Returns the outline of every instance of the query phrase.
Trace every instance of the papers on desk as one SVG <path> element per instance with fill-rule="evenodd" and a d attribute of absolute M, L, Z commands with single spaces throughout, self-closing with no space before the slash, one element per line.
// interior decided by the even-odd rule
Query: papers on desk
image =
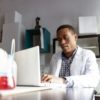
<path fill-rule="evenodd" d="M 0 96 L 6 96 L 18 94 L 30 92 L 42 90 L 50 89 L 51 88 L 43 87 L 16 87 L 15 89 L 9 90 L 0 90 Z"/>

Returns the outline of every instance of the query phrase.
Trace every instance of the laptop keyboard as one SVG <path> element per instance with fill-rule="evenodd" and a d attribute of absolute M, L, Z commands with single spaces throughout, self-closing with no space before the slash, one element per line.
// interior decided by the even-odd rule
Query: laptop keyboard
<path fill-rule="evenodd" d="M 62 84 L 54 83 L 49 83 L 43 82 L 45 83 L 40 83 L 40 86 L 43 86 L 53 88 L 66 88 L 66 84 Z"/>

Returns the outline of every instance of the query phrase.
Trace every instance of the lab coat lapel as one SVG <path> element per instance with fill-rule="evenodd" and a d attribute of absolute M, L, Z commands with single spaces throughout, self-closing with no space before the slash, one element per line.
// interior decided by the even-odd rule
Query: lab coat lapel
<path fill-rule="evenodd" d="M 82 53 L 82 48 L 78 47 L 77 51 L 74 57 L 70 67 L 70 73 L 71 75 L 75 75 L 80 74 L 81 69 L 82 65 L 82 56 L 81 51 Z"/>
<path fill-rule="evenodd" d="M 55 76 L 59 76 L 60 71 L 61 67 L 62 60 L 61 53 L 63 52 L 61 52 L 58 57 L 57 67 L 56 71 Z"/>

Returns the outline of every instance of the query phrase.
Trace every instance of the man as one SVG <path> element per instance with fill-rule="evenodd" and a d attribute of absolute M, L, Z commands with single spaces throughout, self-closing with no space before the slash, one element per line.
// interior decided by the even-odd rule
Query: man
<path fill-rule="evenodd" d="M 62 49 L 62 52 L 57 52 L 59 53 L 54 54 L 51 61 L 52 73 L 51 75 L 47 74 L 43 75 L 42 80 L 43 82 L 58 83 L 62 83 L 66 84 L 67 87 L 96 87 L 99 81 L 99 73 L 98 64 L 97 64 L 95 55 L 92 51 L 88 50 L 82 48 L 77 45 L 77 39 L 78 37 L 76 33 L 74 28 L 70 25 L 61 25 L 57 30 L 57 37 L 59 44 Z"/>

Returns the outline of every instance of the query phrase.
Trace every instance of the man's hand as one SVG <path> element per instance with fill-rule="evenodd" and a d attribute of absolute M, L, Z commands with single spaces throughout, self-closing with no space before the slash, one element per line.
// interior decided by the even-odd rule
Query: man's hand
<path fill-rule="evenodd" d="M 62 78 L 56 77 L 52 75 L 45 74 L 43 75 L 41 80 L 43 81 L 41 82 L 45 82 L 54 83 L 58 83 L 62 84 L 66 81 Z"/>

